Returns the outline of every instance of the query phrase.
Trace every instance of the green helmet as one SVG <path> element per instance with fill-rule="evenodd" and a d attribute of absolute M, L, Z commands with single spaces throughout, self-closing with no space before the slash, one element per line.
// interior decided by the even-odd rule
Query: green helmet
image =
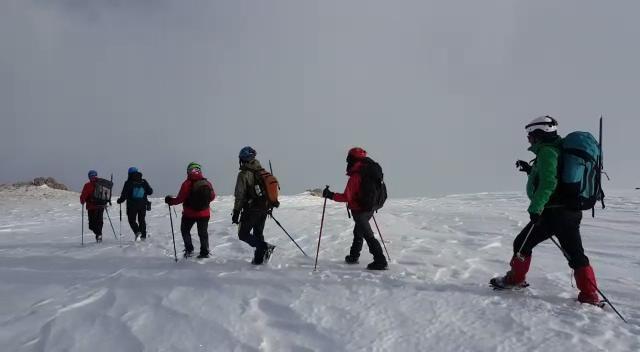
<path fill-rule="evenodd" d="M 200 164 L 195 162 L 190 162 L 187 167 L 187 171 L 189 171 L 196 168 L 201 170 L 202 169 Z"/>

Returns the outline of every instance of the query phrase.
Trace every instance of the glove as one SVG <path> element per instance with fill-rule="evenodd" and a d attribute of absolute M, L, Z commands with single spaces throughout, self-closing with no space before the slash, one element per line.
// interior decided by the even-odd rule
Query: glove
<path fill-rule="evenodd" d="M 536 224 L 540 221 L 541 215 L 539 214 L 533 213 L 529 213 L 531 222 L 534 224 Z"/>
<path fill-rule="evenodd" d="M 165 198 L 165 203 L 171 205 L 169 204 L 173 201 L 173 197 L 172 197 L 168 195 Z"/>
<path fill-rule="evenodd" d="M 122 204 L 125 200 L 120 198 L 118 198 L 117 201 L 118 204 Z"/>
<path fill-rule="evenodd" d="M 323 191 L 322 195 L 325 199 L 326 198 L 333 200 L 334 195 L 335 193 L 330 191 L 328 188 L 325 188 Z"/>
<path fill-rule="evenodd" d="M 532 168 L 530 164 L 527 162 L 522 160 L 518 160 L 516 163 L 516 167 L 520 170 L 518 171 L 524 172 L 528 174 L 530 174 Z"/>
<path fill-rule="evenodd" d="M 240 212 L 239 210 L 233 210 L 232 219 L 232 224 L 239 224 L 239 220 Z"/>

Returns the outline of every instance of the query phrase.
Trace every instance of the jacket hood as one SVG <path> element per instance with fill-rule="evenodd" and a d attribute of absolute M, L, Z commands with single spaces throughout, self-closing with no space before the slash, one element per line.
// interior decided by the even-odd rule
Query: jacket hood
<path fill-rule="evenodd" d="M 545 141 L 541 141 L 534 144 L 527 149 L 535 154 L 537 154 L 542 147 L 547 147 L 560 148 L 560 147 L 562 143 L 562 138 L 559 136 L 555 136 L 555 137 L 549 140 Z"/>
<path fill-rule="evenodd" d="M 142 173 L 138 172 L 134 172 L 128 175 L 128 180 L 135 181 L 141 181 L 142 179 Z"/>
<path fill-rule="evenodd" d="M 346 174 L 349 176 L 350 176 L 359 172 L 362 168 L 364 164 L 363 161 L 359 160 L 358 160 L 348 169 Z"/>
<path fill-rule="evenodd" d="M 253 160 L 244 163 L 240 166 L 240 170 L 258 171 L 258 170 L 262 169 L 262 167 L 260 163 L 257 159 L 253 159 Z"/>

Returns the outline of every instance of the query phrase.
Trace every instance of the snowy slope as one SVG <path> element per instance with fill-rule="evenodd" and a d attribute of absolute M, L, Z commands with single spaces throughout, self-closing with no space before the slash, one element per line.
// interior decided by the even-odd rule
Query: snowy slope
<path fill-rule="evenodd" d="M 132 233 L 124 221 L 122 246 L 115 239 L 105 218 L 104 243 L 97 245 L 85 225 L 85 247 L 80 246 L 80 207 L 75 193 L 39 188 L 0 191 L 0 344 L 2 351 L 533 351 L 640 351 L 640 192 L 609 195 L 607 211 L 599 211 L 595 220 L 585 217 L 582 238 L 603 290 L 631 323 L 626 325 L 610 310 L 576 304 L 568 266 L 558 249 L 549 241 L 536 249 L 529 279 L 532 288 L 519 292 L 494 292 L 487 287 L 489 278 L 506 270 L 513 238 L 526 221 L 524 196 L 515 193 L 458 195 L 435 199 L 418 198 L 390 200 L 377 218 L 391 256 L 391 270 L 381 273 L 362 270 L 371 258 L 365 249 L 358 267 L 341 263 L 350 246 L 352 225 L 342 204 L 328 203 L 318 271 L 313 273 L 313 258 L 305 258 L 273 221 L 267 222 L 266 239 L 278 246 L 269 265 L 257 268 L 249 264 L 253 251 L 236 238 L 236 227 L 229 222 L 233 198 L 224 196 L 215 202 L 210 228 L 213 258 L 203 263 L 193 260 L 174 262 L 167 206 L 157 199 L 148 217 L 150 241 L 132 244 Z M 310 256 L 314 257 L 323 202 L 319 198 L 304 195 L 285 197 L 275 215 Z M 109 210 L 118 233 L 117 205 Z M 182 249 L 181 237 L 177 234 L 178 252 Z"/>

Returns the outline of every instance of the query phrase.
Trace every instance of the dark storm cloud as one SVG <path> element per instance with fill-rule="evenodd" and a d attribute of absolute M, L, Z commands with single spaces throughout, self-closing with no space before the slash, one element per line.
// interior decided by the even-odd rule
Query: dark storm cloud
<path fill-rule="evenodd" d="M 566 1 L 482 1 L 437 2 L 433 1 L 179 1 L 30 1 L 10 0 L 0 3 L 0 165 L 0 181 L 7 182 L 42 175 L 54 175 L 77 189 L 84 182 L 86 170 L 93 168 L 122 180 L 128 166 L 138 166 L 161 193 L 176 192 L 188 161 L 200 161 L 221 194 L 231 194 L 237 167 L 236 153 L 243 145 L 254 145 L 263 161 L 271 158 L 287 194 L 329 183 L 337 190 L 344 185 L 344 157 L 349 146 L 362 145 L 383 164 L 392 196 L 400 196 L 521 189 L 523 180 L 512 165 L 517 158 L 528 158 L 523 125 L 537 115 L 552 114 L 560 120 L 561 130 L 588 129 L 595 132 L 597 118 L 602 112 L 607 118 L 606 163 L 616 187 L 628 187 L 638 180 L 637 150 L 640 122 L 635 116 L 640 51 L 634 44 L 640 31 L 634 16 L 640 6 L 634 2 Z"/>

